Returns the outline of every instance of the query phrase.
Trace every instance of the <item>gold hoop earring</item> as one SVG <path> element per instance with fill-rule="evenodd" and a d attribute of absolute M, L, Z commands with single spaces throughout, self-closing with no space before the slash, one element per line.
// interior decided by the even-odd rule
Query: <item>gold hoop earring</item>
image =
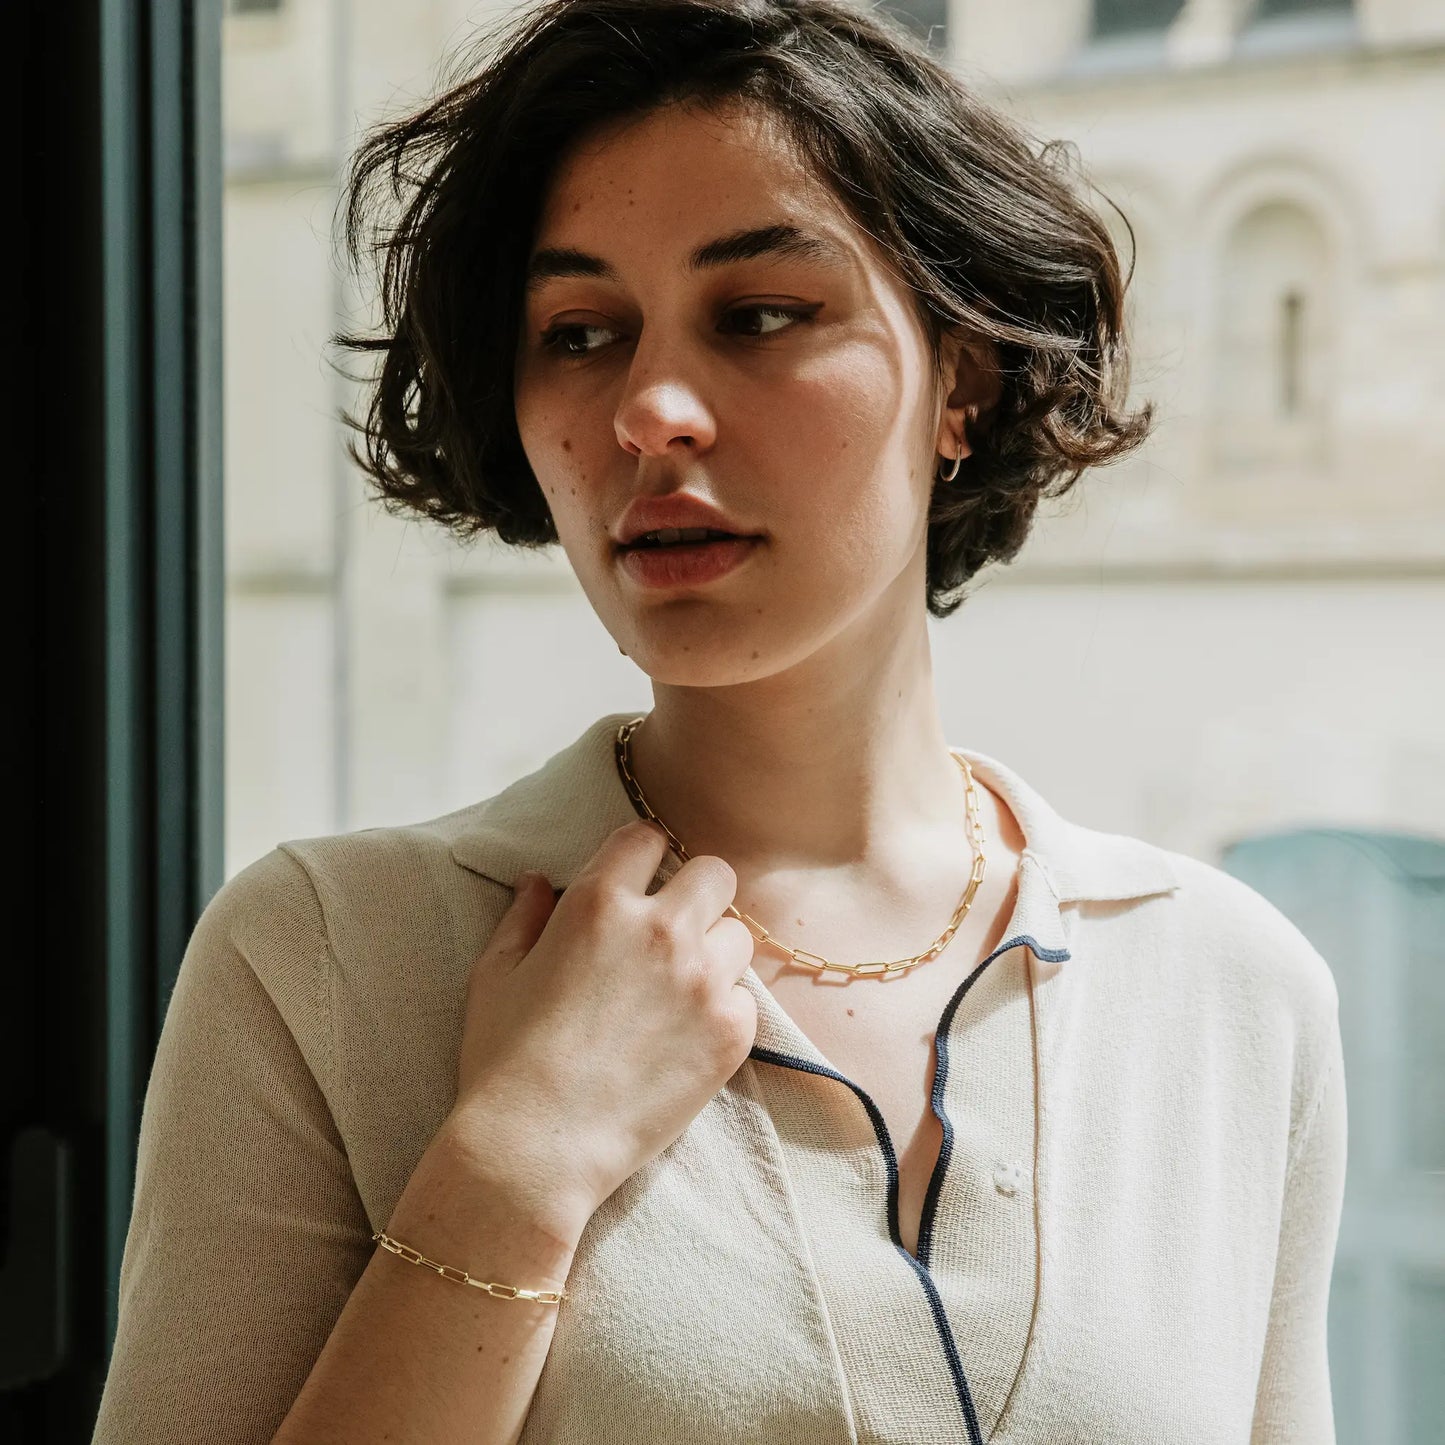
<path fill-rule="evenodd" d="M 935 479 L 940 482 L 951 482 L 956 479 L 963 459 L 964 451 L 964 445 L 967 435 L 967 425 L 976 420 L 979 409 L 977 405 L 972 405 L 965 408 L 965 429 L 959 440 L 958 446 L 959 450 L 953 461 L 953 465 L 950 471 L 946 474 L 935 472 Z"/>

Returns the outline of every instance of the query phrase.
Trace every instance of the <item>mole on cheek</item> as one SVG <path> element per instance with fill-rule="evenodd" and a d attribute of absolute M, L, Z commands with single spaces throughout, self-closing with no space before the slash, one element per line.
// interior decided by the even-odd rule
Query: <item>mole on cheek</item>
<path fill-rule="evenodd" d="M 564 451 L 570 452 L 572 448 L 572 445 L 569 438 L 563 438 L 561 444 Z"/>

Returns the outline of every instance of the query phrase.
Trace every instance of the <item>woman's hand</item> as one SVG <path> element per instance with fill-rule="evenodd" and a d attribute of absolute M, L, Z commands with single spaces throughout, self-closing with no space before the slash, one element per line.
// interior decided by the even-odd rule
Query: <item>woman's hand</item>
<path fill-rule="evenodd" d="M 455 1107 L 449 1120 L 453 1141 L 472 1142 L 513 1180 L 525 1180 L 566 1218 L 583 1223 L 620 1184 L 669 1145 L 744 1062 L 756 1036 L 756 1004 L 748 989 L 736 985 L 752 962 L 754 938 L 742 920 L 723 915 L 737 889 L 736 873 L 716 856 L 692 857 L 652 896 L 646 889 L 667 851 L 660 828 L 639 818 L 610 834 L 558 901 L 540 874 L 519 877 L 512 902 L 473 967 L 469 983 Z"/>

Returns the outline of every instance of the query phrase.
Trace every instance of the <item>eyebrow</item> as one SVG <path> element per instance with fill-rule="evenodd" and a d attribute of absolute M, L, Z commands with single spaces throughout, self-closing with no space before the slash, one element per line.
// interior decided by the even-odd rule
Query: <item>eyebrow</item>
<path fill-rule="evenodd" d="M 734 231 L 698 246 L 687 256 L 686 270 L 693 272 L 765 256 L 806 260 L 834 266 L 848 265 L 852 258 L 838 242 L 785 223 Z M 620 283 L 620 274 L 604 259 L 571 247 L 544 247 L 534 253 L 527 267 L 525 287 L 530 292 L 548 279 L 571 277 L 594 277 Z"/>

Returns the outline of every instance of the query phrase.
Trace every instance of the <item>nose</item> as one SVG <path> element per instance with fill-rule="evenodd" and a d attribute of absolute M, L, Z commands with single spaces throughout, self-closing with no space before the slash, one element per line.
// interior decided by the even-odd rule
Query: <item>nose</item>
<path fill-rule="evenodd" d="M 676 351 L 664 356 L 659 348 L 639 341 L 615 415 L 615 431 L 621 447 L 636 455 L 664 455 L 679 442 L 699 452 L 708 450 L 716 440 L 715 418 L 685 357 Z"/>

